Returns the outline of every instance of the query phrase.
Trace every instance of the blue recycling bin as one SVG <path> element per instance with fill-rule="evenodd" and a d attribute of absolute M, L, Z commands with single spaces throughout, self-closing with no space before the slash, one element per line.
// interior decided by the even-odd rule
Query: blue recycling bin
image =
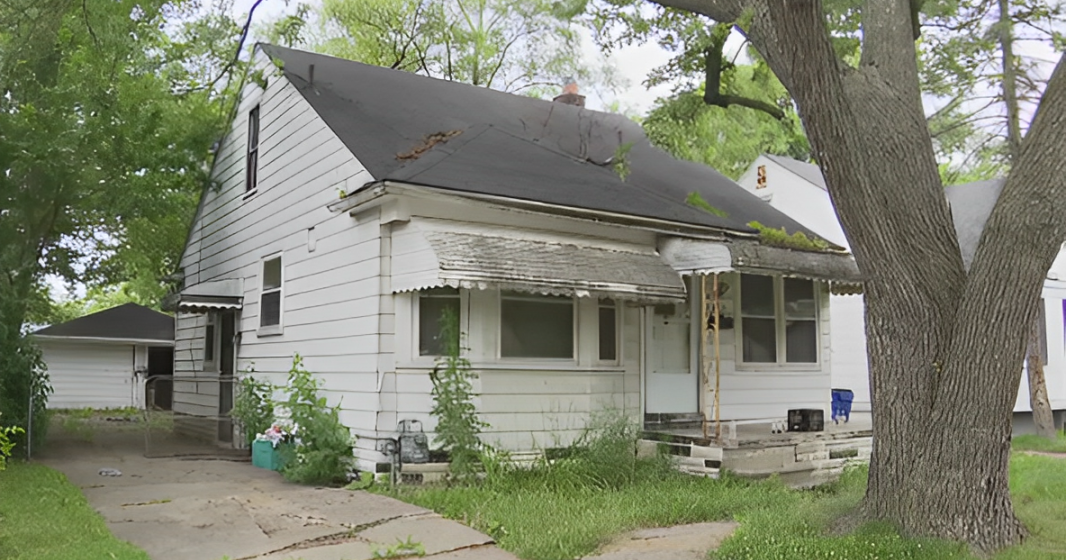
<path fill-rule="evenodd" d="M 832 419 L 834 423 L 838 423 L 840 418 L 843 418 L 845 422 L 849 422 L 854 395 L 853 391 L 845 389 L 831 389 L 832 399 Z"/>

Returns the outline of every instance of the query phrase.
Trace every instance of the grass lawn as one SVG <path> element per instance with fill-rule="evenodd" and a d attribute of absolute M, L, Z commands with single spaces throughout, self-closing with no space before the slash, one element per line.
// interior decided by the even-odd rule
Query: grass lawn
<path fill-rule="evenodd" d="M 1059 431 L 1057 439 L 1053 440 L 1034 435 L 1023 435 L 1012 438 L 1012 449 L 1016 451 L 1032 451 L 1062 453 L 1066 453 L 1066 433 Z"/>
<path fill-rule="evenodd" d="M 102 517 L 89 506 L 80 489 L 71 484 L 62 473 L 41 465 L 11 462 L 6 471 L 0 473 L 0 560 L 109 560 L 149 560 L 148 555 L 130 544 L 115 538 L 108 529 Z"/>
<path fill-rule="evenodd" d="M 775 481 L 754 482 L 728 477 L 714 481 L 662 471 L 658 465 L 627 464 L 625 460 L 579 456 L 550 465 L 541 465 L 528 472 L 512 471 L 491 477 L 485 482 L 474 486 L 405 488 L 386 493 L 461 521 L 494 537 L 500 546 L 527 560 L 568 560 L 589 554 L 618 533 L 638 528 L 729 519 L 740 521 L 739 530 L 710 556 L 715 560 L 772 560 L 865 559 L 968 560 L 972 557 L 960 546 L 939 541 L 902 539 L 889 526 L 869 525 L 845 536 L 827 536 L 826 526 L 859 503 L 865 490 L 865 469 L 850 470 L 839 482 L 816 490 L 794 491 Z M 1035 560 L 1066 559 L 1066 459 L 1019 455 L 1012 460 L 1012 487 L 1017 513 L 1033 534 L 1023 546 L 999 553 L 994 560 Z"/>

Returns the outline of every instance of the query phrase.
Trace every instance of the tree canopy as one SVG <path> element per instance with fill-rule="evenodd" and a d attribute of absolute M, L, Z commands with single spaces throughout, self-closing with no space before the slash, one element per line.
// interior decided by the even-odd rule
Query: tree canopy
<path fill-rule="evenodd" d="M 80 3 L 58 0 L 11 0 L 0 4 L 0 187 L 0 393 L 0 406 L 6 422 L 23 423 L 29 391 L 38 390 L 44 410 L 39 362 L 21 332 L 43 290 L 42 282 L 48 274 L 74 282 L 129 281 L 128 288 L 146 300 L 163 294 L 163 276 L 173 272 L 198 195 L 205 182 L 212 143 L 217 140 L 227 119 L 225 85 L 214 78 L 234 52 L 237 27 L 230 19 L 190 1 L 117 1 Z"/>

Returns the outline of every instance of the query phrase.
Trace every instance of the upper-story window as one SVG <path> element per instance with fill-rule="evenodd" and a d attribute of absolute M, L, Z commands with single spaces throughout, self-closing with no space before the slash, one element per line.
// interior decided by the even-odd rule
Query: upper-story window
<path fill-rule="evenodd" d="M 260 106 L 256 105 L 249 113 L 248 118 L 247 150 L 246 159 L 246 192 L 250 192 L 256 189 L 257 185 L 257 176 L 260 126 Z"/>
<path fill-rule="evenodd" d="M 262 261 L 260 303 L 260 327 L 280 330 L 281 323 L 283 282 L 282 265 L 282 257 L 278 256 Z"/>
<path fill-rule="evenodd" d="M 747 363 L 810 364 L 818 362 L 817 301 L 814 282 L 807 280 L 743 274 L 740 283 L 740 327 L 742 335 L 742 361 Z"/>
<path fill-rule="evenodd" d="M 574 298 L 566 297 L 529 295 L 512 292 L 502 292 L 500 304 L 500 321 L 501 333 L 500 356 L 504 358 L 529 358 L 574 359 Z"/>

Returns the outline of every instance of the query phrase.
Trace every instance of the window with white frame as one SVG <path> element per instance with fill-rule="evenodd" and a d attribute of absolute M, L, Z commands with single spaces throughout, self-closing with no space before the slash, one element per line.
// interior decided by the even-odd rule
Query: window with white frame
<path fill-rule="evenodd" d="M 250 192 L 256 189 L 257 185 L 257 175 L 260 125 L 260 106 L 256 105 L 249 113 L 248 118 L 247 149 L 246 156 L 246 192 Z"/>
<path fill-rule="evenodd" d="M 500 357 L 508 358 L 574 359 L 574 301 L 569 297 L 531 295 L 513 292 L 502 292 L 500 303 Z"/>
<path fill-rule="evenodd" d="M 740 328 L 742 335 L 742 361 L 747 363 L 810 364 L 818 362 L 817 301 L 814 282 L 807 280 L 743 274 L 740 283 Z"/>
<path fill-rule="evenodd" d="M 281 322 L 283 281 L 282 266 L 282 257 L 278 256 L 263 261 L 261 275 L 260 312 L 260 327 L 280 327 Z"/>
<path fill-rule="evenodd" d="M 616 362 L 618 358 L 618 308 L 616 302 L 610 299 L 598 299 L 598 343 L 598 360 L 606 362 Z"/>
<path fill-rule="evenodd" d="M 420 356 L 440 356 L 445 354 L 459 342 L 460 296 L 459 290 L 455 288 L 446 287 L 420 291 L 418 295 L 418 352 Z M 445 337 L 450 334 L 451 340 Z"/>
<path fill-rule="evenodd" d="M 212 313 L 208 313 L 204 339 L 204 370 L 213 370 L 217 368 L 217 340 L 218 334 L 216 314 Z"/>

